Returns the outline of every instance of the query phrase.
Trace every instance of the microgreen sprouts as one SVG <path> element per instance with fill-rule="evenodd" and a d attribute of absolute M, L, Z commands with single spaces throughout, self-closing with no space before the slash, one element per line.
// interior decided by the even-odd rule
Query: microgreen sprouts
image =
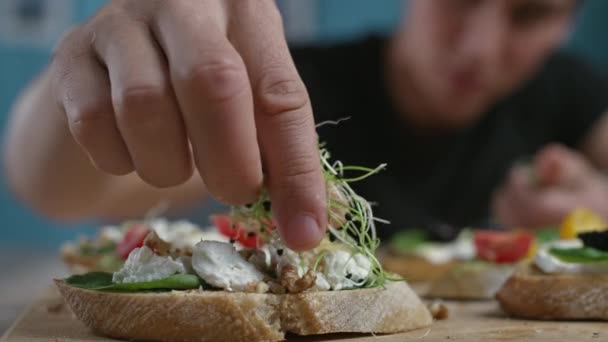
<path fill-rule="evenodd" d="M 370 168 L 358 166 L 344 166 L 341 161 L 330 162 L 331 155 L 325 147 L 321 145 L 320 154 L 323 172 L 327 183 L 328 194 L 328 233 L 333 235 L 338 240 L 347 245 L 355 251 L 364 255 L 372 264 L 371 274 L 363 286 L 368 287 L 381 286 L 390 276 L 383 271 L 381 264 L 374 254 L 380 243 L 377 237 L 375 223 L 378 222 L 385 223 L 389 222 L 374 217 L 371 204 L 352 189 L 350 183 L 363 180 L 385 169 L 386 164 L 382 164 L 375 168 Z M 364 173 L 354 177 L 348 177 L 345 173 L 354 171 Z"/>
<path fill-rule="evenodd" d="M 386 164 L 382 164 L 375 168 L 371 168 L 359 166 L 345 166 L 339 161 L 330 162 L 330 152 L 321 144 L 319 148 L 322 171 L 326 182 L 327 192 L 328 221 L 327 234 L 350 248 L 353 252 L 362 254 L 371 262 L 372 266 L 370 274 L 362 286 L 367 287 L 382 286 L 386 280 L 391 280 L 390 275 L 383 271 L 381 264 L 374 254 L 380 243 L 376 233 L 375 222 L 388 223 L 387 221 L 374 217 L 371 204 L 359 195 L 351 188 L 350 184 L 363 180 L 385 169 Z M 232 208 L 231 214 L 233 221 L 240 223 L 259 234 L 259 241 L 266 243 L 278 236 L 274 230 L 274 225 L 270 208 L 268 192 L 264 191 L 260 196 L 257 201 L 251 204 Z M 323 254 L 322 252 L 314 263 L 313 270 L 316 270 Z M 348 175 L 352 173 L 358 173 L 355 175 Z"/>

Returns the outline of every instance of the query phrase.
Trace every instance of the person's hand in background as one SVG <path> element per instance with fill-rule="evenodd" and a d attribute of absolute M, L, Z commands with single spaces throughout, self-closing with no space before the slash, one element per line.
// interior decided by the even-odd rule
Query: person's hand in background
<path fill-rule="evenodd" d="M 37 194 L 35 189 L 27 189 L 31 180 L 24 178 L 32 168 L 41 170 L 36 176 L 46 182 L 70 182 L 69 177 L 59 178 L 62 172 L 78 172 L 63 191 L 75 191 L 68 216 L 79 216 L 78 201 L 103 195 L 93 193 L 115 179 L 103 175 L 125 175 L 135 171 L 144 182 L 158 188 L 178 186 L 191 179 L 194 165 L 200 174 L 209 193 L 226 204 L 238 205 L 254 201 L 264 185 L 268 187 L 281 233 L 287 245 L 298 250 L 314 247 L 322 238 L 326 223 L 326 192 L 320 165 L 313 115 L 307 92 L 291 58 L 284 36 L 281 17 L 273 0 L 253 1 L 224 0 L 174 1 L 115 0 L 110 2 L 86 23 L 72 30 L 56 49 L 52 63 L 42 81 L 51 101 L 59 105 L 57 120 L 65 120 L 68 129 L 64 134 L 72 138 L 101 173 L 97 174 L 83 165 L 60 168 L 49 164 L 61 162 L 77 164 L 77 156 L 58 156 L 53 160 L 35 157 L 18 160 L 26 145 L 31 149 L 54 149 L 47 144 L 57 144 L 57 137 L 48 137 L 39 141 L 23 140 L 18 133 L 13 133 L 8 145 L 9 176 L 14 189 L 31 202 L 40 203 L 61 199 L 50 191 Z M 30 119 L 16 118 L 13 131 L 25 131 Z M 95 208 L 83 208 L 82 216 L 95 214 Z M 66 154 L 68 149 L 55 148 L 57 153 Z M 15 115 L 28 116 L 35 122 L 34 113 Z M 42 125 L 48 130 L 61 125 Z M 97 182 L 105 184 L 96 188 L 91 184 Z M 82 177 L 83 172 L 91 173 L 91 177 Z M 80 185 L 76 179 L 85 179 Z"/>
<path fill-rule="evenodd" d="M 502 224 L 508 227 L 534 228 L 560 223 L 570 211 L 578 207 L 585 207 L 594 211 L 604 217 L 608 217 L 608 183 L 606 177 L 591 165 L 589 161 L 579 152 L 572 150 L 560 145 L 549 145 L 539 152 L 530 166 L 516 165 L 511 171 L 505 183 L 494 195 L 492 206 L 495 218 Z"/>

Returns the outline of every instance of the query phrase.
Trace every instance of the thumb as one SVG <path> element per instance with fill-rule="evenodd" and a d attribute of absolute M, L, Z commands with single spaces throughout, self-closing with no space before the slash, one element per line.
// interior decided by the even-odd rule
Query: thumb
<path fill-rule="evenodd" d="M 570 186 L 575 185 L 591 171 L 591 167 L 584 157 L 578 153 L 558 144 L 552 144 L 541 150 L 537 155 L 534 162 L 534 170 L 538 181 L 541 187 L 562 186 Z"/>

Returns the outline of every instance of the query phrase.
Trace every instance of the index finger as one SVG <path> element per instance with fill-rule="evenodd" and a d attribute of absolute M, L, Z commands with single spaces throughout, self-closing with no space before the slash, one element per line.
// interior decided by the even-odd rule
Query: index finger
<path fill-rule="evenodd" d="M 324 236 L 327 222 L 326 190 L 321 168 L 317 138 L 312 110 L 306 89 L 297 72 L 284 37 L 281 18 L 273 1 L 240 1 L 234 4 L 233 13 L 237 16 L 239 25 L 235 25 L 231 40 L 245 62 L 252 85 L 255 109 L 255 117 L 262 159 L 268 188 L 273 205 L 273 211 L 282 237 L 289 248 L 303 250 L 316 246 Z"/>

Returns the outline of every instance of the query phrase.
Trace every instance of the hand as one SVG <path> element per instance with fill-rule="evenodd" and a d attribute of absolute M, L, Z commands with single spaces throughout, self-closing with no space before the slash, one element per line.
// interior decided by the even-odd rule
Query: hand
<path fill-rule="evenodd" d="M 577 207 L 586 207 L 608 218 L 608 184 L 605 177 L 592 166 L 580 153 L 559 145 L 550 145 L 539 152 L 531 166 L 516 166 L 512 169 L 506 182 L 495 194 L 493 200 L 493 209 L 495 217 L 503 224 L 510 227 L 533 228 L 560 223 L 569 212 Z"/>
<path fill-rule="evenodd" d="M 210 193 L 220 201 L 235 205 L 248 203 L 256 199 L 263 185 L 268 186 L 282 237 L 289 247 L 300 250 L 315 246 L 320 240 L 326 226 L 326 192 L 320 165 L 313 116 L 306 89 L 297 72 L 284 39 L 281 18 L 273 0 L 244 1 L 234 0 L 182 0 L 160 1 L 116 0 L 110 2 L 86 23 L 70 32 L 56 50 L 50 70 L 59 107 L 65 114 L 70 132 L 98 169 L 114 175 L 123 175 L 135 171 L 145 182 L 158 187 L 176 186 L 189 179 L 195 165 Z"/>

